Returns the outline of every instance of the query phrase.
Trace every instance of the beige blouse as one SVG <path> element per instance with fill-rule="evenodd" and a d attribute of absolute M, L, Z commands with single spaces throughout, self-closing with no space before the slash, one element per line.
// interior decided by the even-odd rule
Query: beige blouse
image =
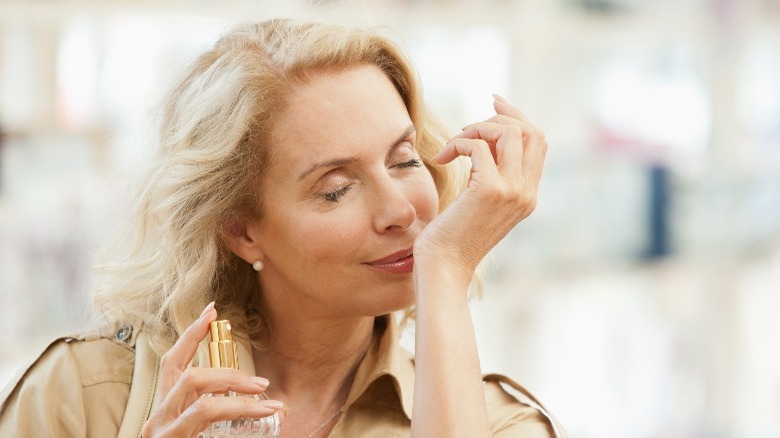
<path fill-rule="evenodd" d="M 113 337 L 90 334 L 59 338 L 47 347 L 31 366 L 20 373 L 0 394 L 0 436 L 41 437 L 106 437 L 117 436 L 127 405 L 133 376 L 136 353 L 136 333 L 126 326 Z M 344 410 L 329 437 L 408 437 L 410 433 L 414 378 L 414 361 L 411 355 L 399 346 L 399 328 L 389 317 L 378 319 L 378 329 L 368 352 L 360 364 Z M 547 437 L 564 436 L 565 432 L 550 414 L 523 388 L 501 375 L 489 375 L 485 377 L 484 391 L 493 437 Z M 254 375 L 252 356 L 247 343 L 239 341 L 239 368 Z M 147 410 L 152 410 L 158 400 L 153 400 Z M 133 403 L 144 404 L 133 397 Z"/>

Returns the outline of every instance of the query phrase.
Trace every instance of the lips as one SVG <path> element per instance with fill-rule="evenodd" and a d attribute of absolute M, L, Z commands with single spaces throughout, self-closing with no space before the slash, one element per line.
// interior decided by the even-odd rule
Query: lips
<path fill-rule="evenodd" d="M 412 247 L 393 253 L 385 257 L 365 263 L 366 265 L 384 272 L 396 274 L 403 274 L 412 272 L 414 263 L 413 250 Z"/>
<path fill-rule="evenodd" d="M 399 251 L 389 255 L 383 258 L 372 261 L 366 264 L 375 265 L 387 264 L 389 263 L 396 262 L 407 257 L 411 256 L 413 252 L 412 247 Z"/>

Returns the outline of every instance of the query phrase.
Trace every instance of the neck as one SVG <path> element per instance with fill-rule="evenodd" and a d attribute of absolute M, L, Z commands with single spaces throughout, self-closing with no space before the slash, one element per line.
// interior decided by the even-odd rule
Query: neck
<path fill-rule="evenodd" d="M 268 378 L 271 383 L 267 391 L 269 398 L 283 400 L 293 412 L 305 412 L 311 415 L 326 415 L 334 412 L 344 405 L 359 364 L 369 347 L 372 338 L 374 323 L 374 317 L 365 317 L 346 319 L 302 319 L 288 317 L 284 319 L 271 319 L 271 338 L 266 349 L 254 352 L 253 357 L 256 371 L 258 375 Z"/>

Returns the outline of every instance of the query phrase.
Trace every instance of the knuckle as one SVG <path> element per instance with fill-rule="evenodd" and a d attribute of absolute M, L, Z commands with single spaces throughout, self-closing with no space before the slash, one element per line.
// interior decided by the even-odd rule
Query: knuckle
<path fill-rule="evenodd" d="M 213 397 L 198 397 L 187 409 L 190 415 L 197 418 L 206 419 L 210 419 L 213 415 L 214 406 L 213 405 Z"/>
<path fill-rule="evenodd" d="M 170 350 L 164 354 L 163 355 L 160 360 L 160 368 L 164 370 L 170 367 L 171 357 L 170 358 L 171 353 Z"/>
<path fill-rule="evenodd" d="M 524 198 L 525 194 L 522 186 L 510 181 L 508 181 L 504 186 L 501 191 L 502 199 L 505 203 L 511 205 L 515 205 L 524 203 L 525 199 Z"/>
<path fill-rule="evenodd" d="M 252 397 L 237 397 L 236 400 L 240 402 L 240 409 L 243 411 L 251 411 L 257 408 L 258 400 Z"/>
<path fill-rule="evenodd" d="M 536 133 L 539 139 L 546 149 L 547 145 L 547 140 L 546 135 L 544 131 L 538 128 L 536 129 Z"/>
<path fill-rule="evenodd" d="M 526 211 L 529 214 L 535 210 L 538 204 L 538 201 L 536 196 L 532 196 L 529 200 L 527 204 Z"/>
<path fill-rule="evenodd" d="M 508 189 L 502 184 L 496 184 L 486 188 L 484 194 L 487 199 L 493 203 L 503 203 L 507 198 L 508 193 Z"/>
<path fill-rule="evenodd" d="M 512 124 L 514 125 L 508 125 L 508 133 L 514 138 L 522 140 L 524 135 L 524 131 L 522 127 Z"/>
<path fill-rule="evenodd" d="M 231 381 L 240 381 L 244 379 L 244 377 L 243 373 L 238 370 L 234 369 L 229 369 L 227 378 L 228 377 Z"/>
<path fill-rule="evenodd" d="M 179 417 L 176 421 L 179 427 L 186 430 L 203 430 L 210 424 L 218 419 L 213 406 L 211 398 L 207 397 L 201 397 L 192 403 Z M 182 436 L 181 429 L 175 436 Z"/>
<path fill-rule="evenodd" d="M 513 188 L 507 192 L 509 192 L 507 197 L 509 202 L 516 205 L 519 204 L 523 205 L 526 203 L 525 194 L 520 188 Z"/>
<path fill-rule="evenodd" d="M 192 387 L 196 386 L 198 380 L 195 372 L 190 368 L 183 370 L 179 378 L 180 384 L 188 387 Z"/>
<path fill-rule="evenodd" d="M 526 216 L 535 210 L 537 205 L 537 198 L 534 194 L 530 193 L 521 193 L 518 197 L 518 204 L 521 208 L 525 215 Z"/>

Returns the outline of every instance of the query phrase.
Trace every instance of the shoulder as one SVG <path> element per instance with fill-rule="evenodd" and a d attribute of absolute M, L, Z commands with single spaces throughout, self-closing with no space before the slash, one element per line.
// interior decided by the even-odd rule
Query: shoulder
<path fill-rule="evenodd" d="M 532 394 L 519 384 L 505 376 L 498 374 L 488 374 L 483 376 L 485 397 L 492 432 L 495 437 L 566 437 L 565 431 L 550 412 Z"/>
<path fill-rule="evenodd" d="M 8 386 L 2 395 L 4 400 L 20 387 L 30 383 L 32 377 L 40 375 L 49 379 L 66 379 L 65 372 L 75 373 L 66 377 L 83 388 L 106 382 L 117 382 L 129 384 L 132 379 L 135 350 L 130 337 L 120 339 L 126 332 L 119 330 L 119 335 L 93 331 L 56 338 L 37 355 L 29 366 L 22 370 Z"/>
<path fill-rule="evenodd" d="M 24 369 L 9 383 L 0 395 L 0 432 L 15 431 L 27 436 L 49 436 L 80 435 L 84 433 L 111 430 L 112 424 L 121 422 L 132 379 L 135 353 L 129 337 L 125 337 L 126 332 L 110 335 L 97 332 L 88 332 L 57 338 L 52 342 Z"/>
<path fill-rule="evenodd" d="M 69 341 L 67 345 L 79 372 L 82 388 L 109 382 L 130 384 L 132 380 L 135 351 L 131 343 L 121 340 L 116 336 L 93 334 Z"/>

